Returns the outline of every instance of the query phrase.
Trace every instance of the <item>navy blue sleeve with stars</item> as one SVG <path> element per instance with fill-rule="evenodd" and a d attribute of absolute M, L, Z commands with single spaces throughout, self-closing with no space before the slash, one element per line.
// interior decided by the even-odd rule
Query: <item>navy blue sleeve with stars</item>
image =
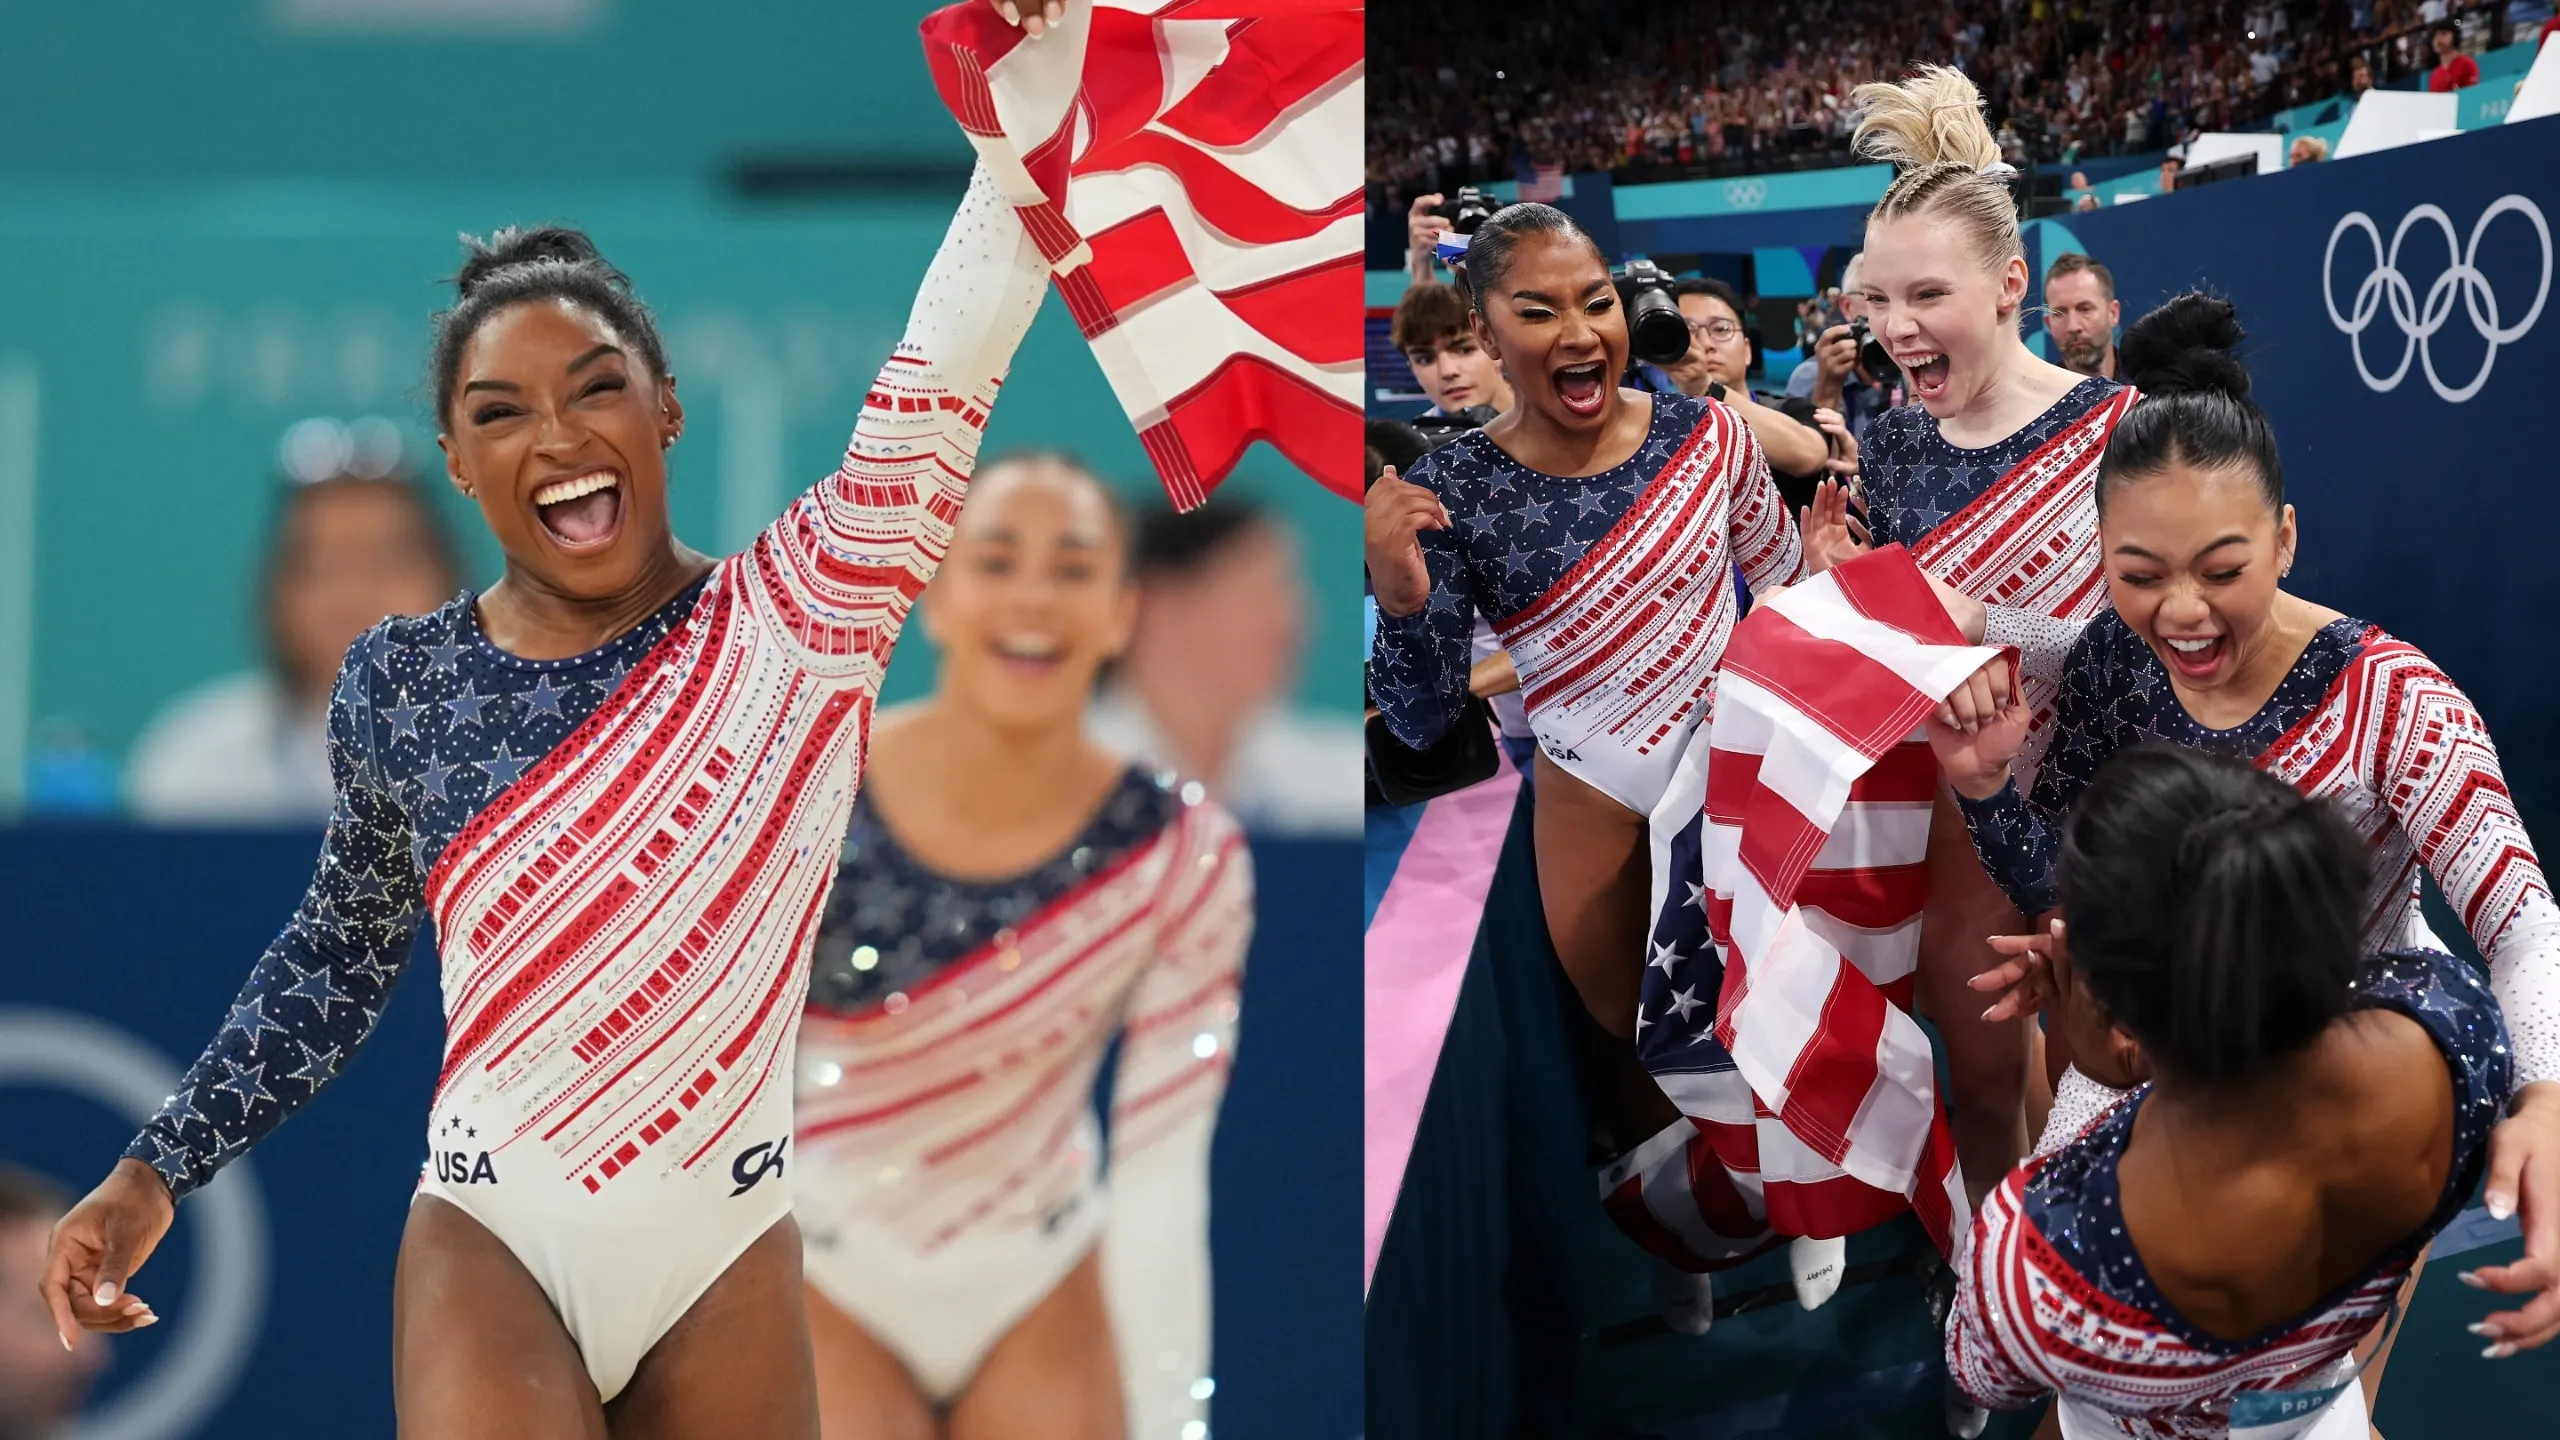
<path fill-rule="evenodd" d="M 377 1023 L 425 913 L 425 877 L 463 829 L 605 704 L 649 654 L 689 617 L 711 582 L 708 571 L 632 629 L 583 655 L 531 661 L 498 649 L 479 626 L 476 597 L 466 592 L 429 615 L 388 619 L 352 646 L 330 703 L 329 750 L 338 799 L 313 881 L 300 907 L 256 967 L 219 1034 L 127 1153 L 154 1166 L 178 1197 L 201 1185 L 324 1087 Z"/>
<path fill-rule="evenodd" d="M 1956 796 L 1983 868 L 2024 915 L 2033 919 L 2058 904 L 2053 872 L 2064 816 L 2122 740 L 2100 721 L 2107 682 L 2102 655 L 2107 627 L 2093 625 L 2067 659 L 2053 721 L 2054 742 L 2036 777 L 2032 795 L 2022 795 L 2014 778 L 1987 801 Z"/>
<path fill-rule="evenodd" d="M 407 817 L 384 783 L 375 759 L 367 678 L 376 631 L 351 650 L 330 705 L 328 746 L 337 797 L 318 865 L 303 901 L 255 967 L 216 1037 L 126 1153 L 153 1166 L 179 1199 L 204 1184 L 222 1164 L 244 1152 L 332 1080 L 379 1019 L 410 952 L 425 905 Z"/>
<path fill-rule="evenodd" d="M 1417 462 L 1405 479 L 1438 495 L 1454 528 L 1422 530 L 1418 536 L 1432 587 L 1426 606 L 1408 617 L 1380 614 L 1368 672 L 1370 692 L 1394 737 L 1411 748 L 1428 748 L 1445 736 L 1468 701 L 1475 616 L 1516 617 L 1560 584 L 1588 551 L 1607 537 L 1710 415 L 1714 403 L 1699 397 L 1653 396 L 1647 434 L 1635 453 L 1617 466 L 1590 477 L 1551 477 L 1515 461 L 1480 430 L 1462 435 Z"/>
<path fill-rule="evenodd" d="M 1476 605 L 1457 531 L 1427 528 L 1417 534 L 1431 586 L 1425 608 L 1401 618 L 1380 610 L 1370 664 L 1372 693 L 1390 732 L 1406 746 L 1426 750 L 1443 738 L 1465 707 L 1469 692 Z M 1407 481 L 1450 498 L 1437 480 L 1432 456 L 1415 464 Z M 1459 520 L 1458 506 L 1450 505 L 1453 521 Z"/>

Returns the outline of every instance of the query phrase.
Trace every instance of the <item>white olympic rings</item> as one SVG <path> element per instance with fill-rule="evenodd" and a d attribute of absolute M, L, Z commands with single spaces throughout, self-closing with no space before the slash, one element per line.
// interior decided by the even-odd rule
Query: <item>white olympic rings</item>
<path fill-rule="evenodd" d="M 1725 181 L 1722 194 L 1727 205 L 1733 208 L 1749 210 L 1759 208 L 1766 202 L 1767 188 L 1765 181 L 1755 176 Z"/>
<path fill-rule="evenodd" d="M 2456 231 L 2446 211 L 2432 203 L 2415 206 L 2395 228 L 2386 253 L 2377 224 L 2360 210 L 2341 217 L 2329 239 L 2322 270 L 2323 299 L 2335 327 L 2349 336 L 2358 372 L 2372 391 L 2389 393 L 2405 378 L 2414 355 L 2437 394 L 2451 403 L 2467 402 L 2485 386 L 2500 347 L 2518 341 L 2541 315 L 2554 278 L 2551 229 L 2537 204 L 2521 194 L 2509 194 L 2492 203 L 2480 216 L 2456 257 Z M 2529 220 L 2541 244 L 2542 268 L 2531 305 L 2514 324 L 2503 324 L 2495 292 L 2476 264 L 2482 238 L 2493 219 L 2511 211 Z M 2472 324 L 2488 343 L 2480 372 L 2466 385 L 2451 387 L 2433 368 L 2430 340 L 2451 318 L 2456 291 Z M 2444 236 L 2453 264 L 2428 287 L 2422 302 L 2397 267 L 2402 245 L 2410 229 L 2421 220 L 2434 221 Z M 2352 229 L 2362 229 L 2372 244 L 2376 268 L 2356 287 L 2350 314 L 2341 314 L 2335 302 L 2332 274 L 2337 243 Z M 2361 337 L 2388 302 L 2391 317 L 2404 336 L 2403 356 L 2387 375 L 2376 376 L 2361 351 Z"/>

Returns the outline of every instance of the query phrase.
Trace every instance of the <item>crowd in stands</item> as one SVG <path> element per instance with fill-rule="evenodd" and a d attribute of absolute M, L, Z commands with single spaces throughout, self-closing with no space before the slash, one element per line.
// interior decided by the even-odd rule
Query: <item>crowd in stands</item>
<path fill-rule="evenodd" d="M 1592 6 L 1559 0 L 1518 0 L 1497 23 L 1474 23 L 1435 7 L 1393 7 L 1370 14 L 1370 177 L 1376 202 L 1401 209 L 1400 197 L 1519 174 L 1529 166 L 1653 179 L 1842 163 L 1847 157 L 1851 93 L 1861 82 L 1897 79 L 1915 62 L 1955 63 L 1983 89 L 1992 122 L 2014 163 L 2157 151 L 2202 131 L 2253 128 L 2283 109 L 2394 81 L 2435 64 L 2429 30 L 2449 20 L 2461 26 L 2461 49 L 2475 52 L 2537 28 L 2550 0 L 2492 0 L 2466 8 L 2445 0 L 1975 0 L 1928 8 L 1896 0 L 1806 0 L 1761 12 L 1727 5 Z"/>

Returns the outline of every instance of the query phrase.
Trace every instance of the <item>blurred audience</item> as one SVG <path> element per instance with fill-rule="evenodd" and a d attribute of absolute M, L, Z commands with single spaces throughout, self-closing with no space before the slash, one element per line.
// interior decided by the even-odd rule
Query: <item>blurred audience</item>
<path fill-rule="evenodd" d="M 1371 208 L 1400 210 L 1413 194 L 1559 166 L 1568 171 L 1643 171 L 1646 179 L 1846 163 L 1851 90 L 1924 62 L 1956 65 L 1975 80 L 2013 162 L 2059 160 L 2161 149 L 2205 131 L 2255 128 L 2280 110 L 2402 78 L 2438 63 L 2426 53 L 2428 24 L 2447 19 L 2441 0 L 2430 14 L 2414 0 L 2244 0 L 2226 5 L 1968 0 L 1934 10 L 1885 0 L 1814 0 L 1783 7 L 1588 7 L 1565 0 L 1521 0 L 1493 23 L 1456 25 L 1430 6 L 1378 11 L 1369 17 Z M 2507 11 L 2468 9 L 2475 48 L 2530 35 L 2548 0 L 2521 0 Z"/>
<path fill-rule="evenodd" d="M 2451 23 L 2436 26 L 2431 38 L 2432 52 L 2436 62 L 2429 75 L 2428 88 L 2432 93 L 2449 93 L 2477 84 L 2480 79 L 2479 67 L 2472 57 L 2461 52 L 2459 29 Z"/>
<path fill-rule="evenodd" d="M 2294 139 L 2289 151 L 2288 166 L 2298 166 L 2322 162 L 2328 158 L 2328 143 L 2323 137 L 2306 135 Z"/>
<path fill-rule="evenodd" d="M 369 479 L 343 474 L 310 483 L 288 483 L 277 504 L 260 585 L 266 665 L 212 680 L 164 705 L 135 744 L 126 771 L 126 804 L 139 819 L 164 824 L 319 824 L 327 821 L 334 793 L 326 750 L 327 711 L 333 682 L 349 645 L 388 615 L 426 613 L 455 596 L 461 583 L 453 544 L 421 487 L 405 478 Z"/>
<path fill-rule="evenodd" d="M 48 1179 L 0 1162 L 0 1440 L 52 1440 L 67 1435 L 94 1379 L 109 1361 L 106 1339 L 82 1330 L 71 1337 L 72 1348 L 66 1351 L 39 1288 L 53 1225 L 69 1207 L 71 1197 Z"/>
<path fill-rule="evenodd" d="M 1157 508 L 1138 517 L 1133 560 L 1142 598 L 1135 633 L 1088 716 L 1093 735 L 1107 747 L 1197 780 L 1250 828 L 1271 832 L 1357 834 L 1363 819 L 1364 740 L 1357 718 L 1291 710 L 1287 703 L 1306 644 L 1308 601 L 1299 546 L 1283 522 L 1239 496 L 1224 495 L 1188 515 Z"/>

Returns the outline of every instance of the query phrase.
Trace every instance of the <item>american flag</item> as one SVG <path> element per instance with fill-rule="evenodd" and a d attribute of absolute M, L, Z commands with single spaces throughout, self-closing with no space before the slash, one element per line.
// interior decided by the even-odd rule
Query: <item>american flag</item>
<path fill-rule="evenodd" d="M 1913 1209 L 1942 1252 L 1952 1254 L 1969 1212 L 1949 1130 L 1937 1101 L 1931 1042 L 1909 1013 L 1936 767 L 1920 727 L 1928 713 L 1999 650 L 1965 646 L 1906 550 L 1878 551 L 1767 598 L 1736 628 L 1721 665 L 1712 724 L 1692 739 L 1671 789 L 1655 812 L 1657 926 L 1640 1009 L 1638 1051 L 1677 1104 L 1695 1122 L 1738 1190 L 1779 1234 L 1838 1237 Z"/>
<path fill-rule="evenodd" d="M 1563 198 L 1565 170 L 1561 164 L 1541 165 L 1532 162 L 1522 165 L 1517 176 L 1517 199 L 1522 202 L 1536 202 L 1553 203 Z"/>
<path fill-rule="evenodd" d="M 982 0 L 936 10 L 921 27 L 937 88 L 1024 219 L 1176 506 L 1196 508 L 1257 438 L 1267 440 L 1320 484 L 1356 501 L 1361 496 L 1362 7 L 1344 0 L 1114 0 L 1072 8 L 1066 23 L 1035 42 L 1005 22 Z"/>

